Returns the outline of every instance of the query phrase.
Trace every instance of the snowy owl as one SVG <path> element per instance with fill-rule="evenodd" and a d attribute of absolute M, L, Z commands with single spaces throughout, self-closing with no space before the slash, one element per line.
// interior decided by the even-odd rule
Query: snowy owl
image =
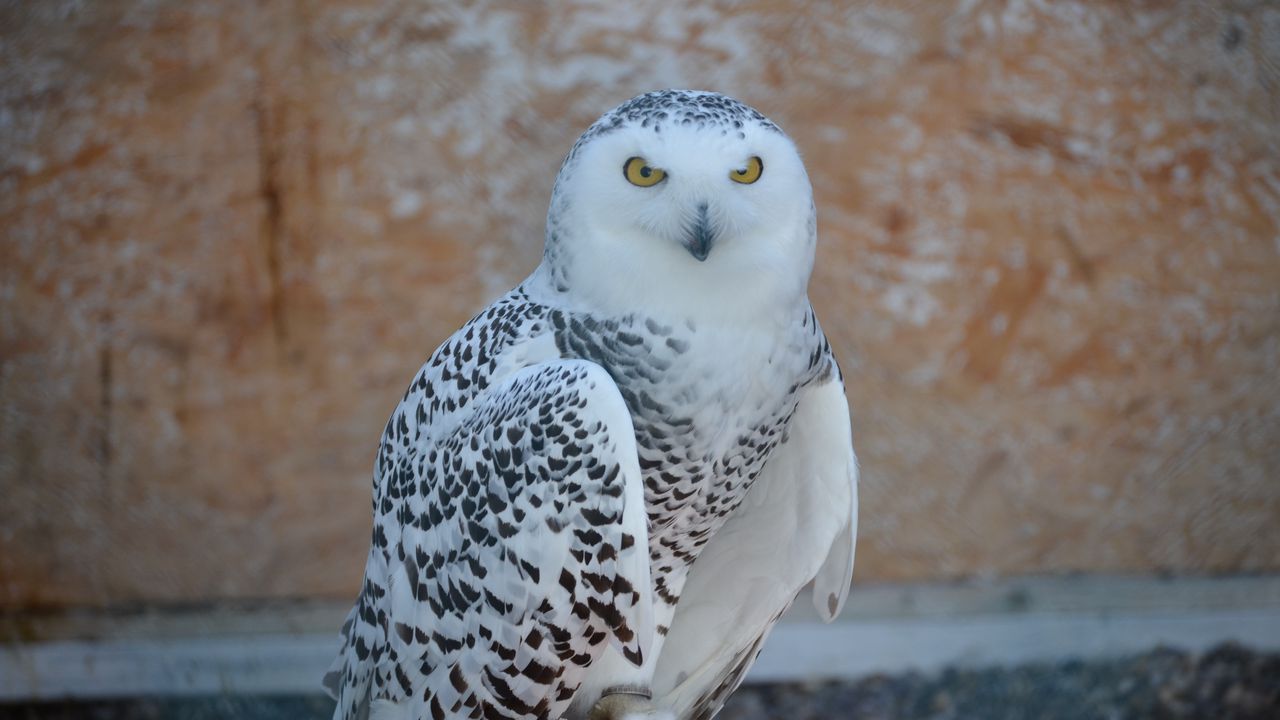
<path fill-rule="evenodd" d="M 828 621 L 839 612 L 849 587 L 856 534 L 856 463 L 842 377 L 806 295 L 817 235 L 812 192 L 800 155 L 777 125 L 739 101 L 711 92 L 668 90 L 637 96 L 604 115 L 572 146 L 555 180 L 541 265 L 519 286 L 487 307 L 439 347 L 413 380 L 382 434 L 373 480 L 374 529 L 361 592 L 342 629 L 342 648 L 324 682 L 337 701 L 335 717 L 614 720 L 712 718 L 743 679 L 775 622 L 811 580 L 818 612 Z"/>

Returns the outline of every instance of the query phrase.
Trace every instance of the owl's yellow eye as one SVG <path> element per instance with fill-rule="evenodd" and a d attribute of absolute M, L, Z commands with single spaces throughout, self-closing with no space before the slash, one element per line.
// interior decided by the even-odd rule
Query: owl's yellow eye
<path fill-rule="evenodd" d="M 734 170 L 730 172 L 730 179 L 738 183 L 745 184 L 751 184 L 757 181 L 761 177 L 763 170 L 763 162 L 761 158 L 757 156 L 752 156 L 748 161 L 745 168 Z"/>
<path fill-rule="evenodd" d="M 628 181 L 634 185 L 642 187 L 650 187 L 656 185 L 666 178 L 666 174 L 663 170 L 650 166 L 644 158 L 638 157 L 630 157 L 624 165 L 624 175 Z"/>

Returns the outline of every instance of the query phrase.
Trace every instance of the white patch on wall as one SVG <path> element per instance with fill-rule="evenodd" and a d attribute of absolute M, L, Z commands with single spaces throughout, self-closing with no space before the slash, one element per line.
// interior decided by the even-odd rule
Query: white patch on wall
<path fill-rule="evenodd" d="M 421 194 L 415 191 L 409 190 L 401 190 L 396 192 L 393 198 L 390 210 L 391 216 L 396 219 L 402 219 L 415 215 L 423 207 L 423 198 Z"/>
<path fill-rule="evenodd" d="M 941 308 L 937 300 L 929 293 L 921 288 L 905 284 L 889 286 L 881 296 L 881 305 L 888 311 L 900 319 L 917 326 L 923 326 L 938 314 Z"/>

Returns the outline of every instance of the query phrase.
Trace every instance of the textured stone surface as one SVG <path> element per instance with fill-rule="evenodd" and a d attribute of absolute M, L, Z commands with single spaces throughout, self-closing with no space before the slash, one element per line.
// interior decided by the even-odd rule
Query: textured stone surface
<path fill-rule="evenodd" d="M 350 596 L 356 589 L 370 523 L 367 480 L 380 428 L 420 362 L 445 335 L 536 264 L 551 177 L 575 136 L 604 109 L 640 91 L 667 86 L 713 87 L 745 99 L 782 124 L 806 154 L 818 198 L 821 242 L 812 295 L 847 373 L 864 476 L 859 581 L 1061 571 L 1258 572 L 1280 567 L 1280 234 L 1280 10 L 1274 3 L 880 2 L 845 8 L 766 1 L 682 9 L 649 5 L 475 3 L 465 9 L 387 2 L 121 2 L 0 2 L 0 606 L 187 601 L 224 597 Z"/>
<path fill-rule="evenodd" d="M 1104 718 L 1115 720 L 1273 720 L 1280 712 L 1280 655 L 1227 644 L 1198 657 L 1164 647 L 1122 659 L 1033 664 L 1009 668 L 951 669 L 935 674 L 876 675 L 855 680 L 801 684 L 745 685 L 733 695 L 717 720 L 953 720 L 959 718 L 1065 720 Z M 322 696 L 247 697 L 226 695 L 216 697 L 122 700 L 94 703 L 50 703 L 0 706 L 0 720 L 150 720 L 154 718 L 209 720 L 233 717 L 246 720 L 319 719 L 332 717 L 333 702 Z"/>

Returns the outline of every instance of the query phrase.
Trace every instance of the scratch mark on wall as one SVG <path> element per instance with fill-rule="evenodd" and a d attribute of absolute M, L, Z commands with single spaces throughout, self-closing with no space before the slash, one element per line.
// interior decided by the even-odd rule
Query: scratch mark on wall
<path fill-rule="evenodd" d="M 1087 257 L 1079 246 L 1070 232 L 1063 225 L 1056 225 L 1055 230 L 1055 237 L 1066 249 L 1072 265 L 1075 270 L 1088 285 L 1093 286 L 1095 282 L 1096 272 L 1094 261 Z"/>
<path fill-rule="evenodd" d="M 99 378 L 99 407 L 100 431 L 98 447 L 98 456 L 100 475 L 104 482 L 108 481 L 112 462 L 112 429 L 113 411 L 112 413 L 114 379 L 113 374 L 113 359 L 110 344 L 106 343 L 99 350 L 98 372 Z"/>
<path fill-rule="evenodd" d="M 259 186 L 258 191 L 264 206 L 264 215 L 261 235 L 263 242 L 269 282 L 267 301 L 273 333 L 277 341 L 282 343 L 287 335 L 281 247 L 284 240 L 283 234 L 284 200 L 279 177 L 280 153 L 278 138 L 278 127 L 281 123 L 278 112 L 268 106 L 269 101 L 263 84 L 259 82 L 253 104 L 253 110 L 257 136 Z"/>
<path fill-rule="evenodd" d="M 1043 292 L 1048 275 L 1046 269 L 1033 263 L 1024 269 L 1005 271 L 987 297 L 982 307 L 966 324 L 965 339 L 962 345 L 966 355 L 965 372 L 984 383 L 993 381 L 999 374 L 1007 356 L 1014 348 L 1019 327 Z M 995 318 L 1002 318 L 1004 322 L 993 324 Z"/>

